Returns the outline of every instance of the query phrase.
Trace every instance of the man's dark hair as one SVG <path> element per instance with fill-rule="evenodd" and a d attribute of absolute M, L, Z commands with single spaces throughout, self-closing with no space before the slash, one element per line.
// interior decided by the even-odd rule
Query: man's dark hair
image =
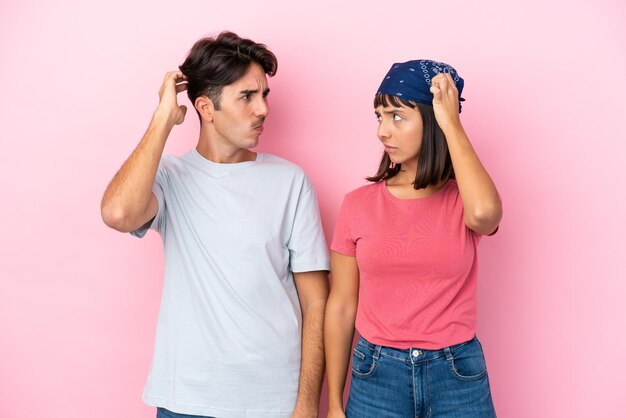
<path fill-rule="evenodd" d="M 220 103 L 222 88 L 238 80 L 244 75 L 251 63 L 258 63 L 271 78 L 277 71 L 277 60 L 275 56 L 266 46 L 241 37 L 231 32 L 222 32 L 216 38 L 208 37 L 198 40 L 193 46 L 183 64 L 179 66 L 180 71 L 187 77 L 188 84 L 187 89 L 188 96 L 192 103 L 200 96 L 207 96 L 213 103 L 216 110 L 220 110 Z"/>
<path fill-rule="evenodd" d="M 414 183 L 414 189 L 422 189 L 430 185 L 435 185 L 443 180 L 454 179 L 455 175 L 445 136 L 436 121 L 432 106 L 406 100 L 398 97 L 385 94 L 379 94 L 374 97 L 374 108 L 381 106 L 386 107 L 390 106 L 397 107 L 403 106 L 419 110 L 423 124 L 423 137 L 419 151 L 416 177 Z M 394 177 L 401 171 L 401 164 L 393 164 L 388 154 L 384 151 L 377 174 L 365 179 L 369 181 L 376 182 Z"/>

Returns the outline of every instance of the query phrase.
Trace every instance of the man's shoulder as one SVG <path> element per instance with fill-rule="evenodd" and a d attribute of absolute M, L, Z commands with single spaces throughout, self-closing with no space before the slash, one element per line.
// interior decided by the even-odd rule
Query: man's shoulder
<path fill-rule="evenodd" d="M 295 176 L 306 176 L 304 170 L 297 164 L 286 159 L 273 154 L 265 153 L 260 154 L 261 158 L 261 162 L 263 167 L 270 170 L 275 170 L 281 172 L 281 174 L 291 174 Z"/>
<path fill-rule="evenodd" d="M 180 156 L 171 154 L 167 154 L 162 156 L 159 164 L 159 168 L 162 169 L 170 170 L 174 169 L 178 167 L 183 167 L 189 164 L 187 153 Z"/>
<path fill-rule="evenodd" d="M 298 170 L 303 171 L 297 164 L 277 155 L 269 153 L 260 153 L 261 158 L 263 163 L 274 164 L 281 167 L 283 166 L 290 169 Z"/>

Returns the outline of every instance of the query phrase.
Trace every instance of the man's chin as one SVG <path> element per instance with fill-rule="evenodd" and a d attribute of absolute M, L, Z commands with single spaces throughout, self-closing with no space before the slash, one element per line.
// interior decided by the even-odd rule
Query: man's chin
<path fill-rule="evenodd" d="M 248 142 L 245 147 L 246 149 L 250 149 L 255 147 L 258 145 L 259 141 L 259 137 L 255 137 L 257 138 L 254 138 L 249 141 Z"/>
<path fill-rule="evenodd" d="M 253 148 L 257 146 L 259 142 L 259 136 L 261 135 L 256 135 L 252 136 L 251 134 L 251 136 L 240 138 L 236 141 L 232 142 L 241 149 L 249 149 Z"/>

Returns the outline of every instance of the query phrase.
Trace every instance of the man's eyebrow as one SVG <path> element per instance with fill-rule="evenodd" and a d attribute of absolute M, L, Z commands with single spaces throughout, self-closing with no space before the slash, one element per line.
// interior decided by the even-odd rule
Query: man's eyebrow
<path fill-rule="evenodd" d="M 256 93 L 260 92 L 259 91 L 259 89 L 246 89 L 239 92 L 243 95 L 248 95 Z M 270 90 L 271 89 L 267 88 L 263 91 L 263 95 L 267 96 L 269 94 Z"/>

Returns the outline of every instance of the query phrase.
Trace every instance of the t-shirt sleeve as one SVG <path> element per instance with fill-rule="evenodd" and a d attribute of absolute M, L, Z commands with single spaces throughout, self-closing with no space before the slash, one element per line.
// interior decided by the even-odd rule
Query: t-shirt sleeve
<path fill-rule="evenodd" d="M 330 271 L 330 265 L 327 246 L 320 218 L 316 194 L 312 186 L 308 185 L 303 188 L 303 191 L 299 197 L 296 209 L 292 231 L 287 244 L 290 260 L 290 268 L 293 273 L 313 271 Z"/>
<path fill-rule="evenodd" d="M 152 192 L 155 196 L 158 204 L 157 213 L 153 219 L 137 229 L 129 233 L 132 235 L 139 238 L 143 238 L 149 229 L 153 229 L 157 232 L 162 233 L 164 227 L 165 211 L 165 204 L 163 187 L 164 183 L 164 169 L 160 165 L 153 185 Z"/>
<path fill-rule="evenodd" d="M 347 195 L 343 201 L 339 214 L 335 229 L 331 246 L 331 250 L 347 256 L 356 256 L 356 242 L 353 237 L 350 225 L 350 220 L 352 217 L 351 209 Z"/>

